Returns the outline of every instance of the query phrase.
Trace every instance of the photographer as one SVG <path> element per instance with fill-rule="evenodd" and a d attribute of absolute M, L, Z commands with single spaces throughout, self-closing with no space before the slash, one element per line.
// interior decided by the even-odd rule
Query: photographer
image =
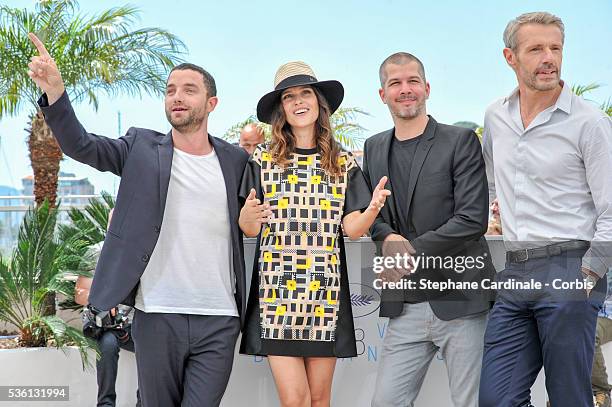
<path fill-rule="evenodd" d="M 101 356 L 96 364 L 98 389 L 97 402 L 97 407 L 114 407 L 116 402 L 115 384 L 118 368 L 118 362 L 120 347 L 134 353 L 134 343 L 131 336 L 131 323 L 134 308 L 122 305 L 115 307 L 107 317 L 96 323 L 96 316 L 101 316 L 101 314 L 96 315 L 88 306 L 89 292 L 94 277 L 79 276 L 76 283 L 75 292 L 75 302 L 86 307 L 83 311 L 83 330 L 85 335 L 96 340 L 100 351 Z M 91 247 L 89 257 L 97 260 L 103 243 L 101 242 Z M 137 407 L 141 406 L 140 396 L 137 389 Z M 112 209 L 109 215 L 109 222 L 112 215 Z M 94 273 L 95 267 L 90 271 Z"/>

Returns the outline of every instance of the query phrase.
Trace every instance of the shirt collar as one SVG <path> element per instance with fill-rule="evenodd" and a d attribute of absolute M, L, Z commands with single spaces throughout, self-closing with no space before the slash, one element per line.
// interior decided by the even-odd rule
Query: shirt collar
<path fill-rule="evenodd" d="M 561 81 L 562 87 L 563 85 L 562 91 L 557 100 L 555 104 L 555 109 L 560 109 L 568 114 L 572 113 L 571 112 L 572 92 L 569 86 L 564 83 L 564 81 Z"/>
<path fill-rule="evenodd" d="M 511 102 L 514 99 L 518 97 L 519 89 L 518 85 L 517 87 L 513 89 L 513 90 L 509 95 L 504 98 L 503 103 L 503 104 L 507 104 Z"/>
<path fill-rule="evenodd" d="M 571 113 L 572 92 L 569 86 L 567 86 L 563 80 L 559 80 L 562 86 L 562 90 L 556 102 L 552 111 L 559 109 L 569 114 Z M 509 95 L 504 98 L 503 104 L 508 104 L 518 98 L 519 90 L 517 86 Z"/>

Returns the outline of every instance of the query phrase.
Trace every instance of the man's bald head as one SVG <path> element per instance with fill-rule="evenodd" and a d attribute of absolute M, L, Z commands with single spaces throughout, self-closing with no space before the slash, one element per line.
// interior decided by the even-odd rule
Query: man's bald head
<path fill-rule="evenodd" d="M 242 128 L 240 135 L 239 145 L 250 154 L 254 152 L 257 145 L 264 142 L 264 132 L 262 128 L 253 123 L 249 123 Z"/>

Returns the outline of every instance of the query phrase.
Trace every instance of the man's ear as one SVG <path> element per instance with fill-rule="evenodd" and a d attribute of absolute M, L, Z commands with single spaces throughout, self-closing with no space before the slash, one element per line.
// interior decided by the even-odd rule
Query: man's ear
<path fill-rule="evenodd" d="M 386 104 L 385 99 L 385 93 L 383 88 L 380 88 L 379 91 L 379 95 L 381 99 L 381 101 L 385 104 Z"/>
<path fill-rule="evenodd" d="M 509 48 L 504 48 L 503 51 L 503 55 L 508 65 L 514 69 L 516 64 L 516 56 L 513 50 Z"/>
<path fill-rule="evenodd" d="M 213 111 L 216 107 L 218 103 L 218 98 L 217 96 L 213 96 L 208 99 L 206 103 L 206 111 L 209 113 Z"/>

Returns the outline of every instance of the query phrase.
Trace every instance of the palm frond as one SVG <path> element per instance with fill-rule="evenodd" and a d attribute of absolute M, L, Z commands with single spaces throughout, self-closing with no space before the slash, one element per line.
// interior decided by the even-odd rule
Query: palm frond
<path fill-rule="evenodd" d="M 59 225 L 59 240 L 66 248 L 65 262 L 62 267 L 65 273 L 75 276 L 83 276 L 90 277 L 97 261 L 97 255 L 90 250 L 91 246 L 103 242 L 108 222 L 109 212 L 114 206 L 114 199 L 109 193 L 101 192 L 102 199 L 92 198 L 84 209 L 80 210 L 73 208 L 69 211 L 70 225 Z M 50 288 L 68 297 L 58 305 L 62 309 L 79 310 L 82 306 L 75 303 L 73 297 L 75 282 L 62 277 L 54 281 Z"/>
<path fill-rule="evenodd" d="M 612 98 L 609 98 L 608 100 L 604 102 L 600 105 L 600 109 L 606 113 L 607 115 L 612 117 Z"/>
<path fill-rule="evenodd" d="M 345 147 L 352 150 L 363 140 L 362 134 L 366 129 L 357 123 L 357 119 L 359 115 L 363 115 L 370 116 L 367 112 L 362 109 L 355 107 L 350 107 L 346 108 L 339 108 L 330 118 L 331 125 L 334 130 L 334 134 L 337 140 Z"/>
<path fill-rule="evenodd" d="M 59 225 L 59 231 L 60 241 L 67 241 L 70 239 L 82 239 L 89 246 L 103 241 L 107 227 L 109 214 L 110 210 L 114 207 L 114 200 L 108 193 L 102 193 L 102 199 L 94 198 L 90 199 L 86 207 L 82 210 L 71 208 L 69 212 L 69 217 L 72 222 L 68 225 Z"/>
<path fill-rule="evenodd" d="M 13 325 L 18 329 L 20 325 L 20 321 L 27 317 L 24 312 L 23 307 L 15 307 L 15 304 L 19 304 L 22 299 L 19 290 L 18 280 L 14 278 L 8 264 L 4 259 L 0 258 L 0 319 Z"/>
<path fill-rule="evenodd" d="M 85 101 L 97 109 L 99 104 L 98 95 L 103 92 L 111 96 L 122 94 L 139 97 L 144 93 L 155 95 L 163 93 L 165 86 L 165 78 L 169 69 L 182 60 L 186 47 L 179 38 L 167 31 L 159 28 L 133 28 L 141 13 L 136 7 L 128 6 L 111 8 L 91 17 L 78 13 L 78 3 L 73 0 L 50 0 L 38 2 L 34 11 L 0 6 L 0 87 L 2 91 L 0 99 L 0 117 L 18 114 L 26 103 L 36 108 L 39 91 L 27 74 L 27 65 L 35 51 L 27 36 L 30 31 L 36 33 L 46 45 L 61 71 L 68 93 L 74 102 Z"/>
<path fill-rule="evenodd" d="M 92 365 L 87 349 L 95 349 L 95 343 L 85 338 L 79 330 L 71 327 L 57 316 L 44 316 L 45 300 L 49 294 L 61 294 L 69 298 L 73 296 L 75 284 L 64 277 L 67 272 L 78 275 L 89 275 L 94 262 L 93 256 L 86 253 L 93 240 L 100 239 L 99 230 L 106 221 L 112 197 L 105 195 L 104 200 L 98 200 L 90 204 L 82 214 L 72 213 L 72 218 L 77 226 L 72 229 L 72 234 L 65 231 L 62 239 L 58 239 L 56 235 L 58 209 L 51 207 L 47 201 L 38 207 L 29 209 L 24 217 L 18 235 L 17 243 L 9 261 L 0 257 L 0 320 L 13 325 L 20 331 L 20 342 L 25 346 L 55 346 L 63 350 L 66 346 L 75 345 L 79 350 L 84 368 Z M 78 227 L 90 224 L 81 231 Z"/>
<path fill-rule="evenodd" d="M 65 346 L 76 346 L 78 349 L 80 354 L 83 369 L 93 366 L 88 350 L 93 349 L 96 353 L 97 358 L 99 355 L 97 345 L 94 341 L 84 336 L 82 332 L 70 326 L 60 318 L 56 316 L 47 316 L 40 319 L 53 345 L 65 352 Z"/>
<path fill-rule="evenodd" d="M 601 87 L 601 85 L 597 83 L 594 82 L 589 84 L 585 85 L 576 84 L 571 87 L 572 92 L 578 96 L 584 96 L 584 93 L 585 94 Z"/>
<path fill-rule="evenodd" d="M 115 200 L 110 193 L 103 191 L 102 190 L 100 194 L 102 199 L 105 203 L 110 209 L 114 208 L 115 204 Z"/>
<path fill-rule="evenodd" d="M 598 89 L 602 87 L 602 85 L 598 83 L 591 83 L 587 85 L 572 85 L 572 92 L 579 96 L 584 97 L 585 94 L 594 90 Z M 600 104 L 599 108 L 603 111 L 609 116 L 612 116 L 612 98 L 609 98 L 608 100 Z M 592 100 L 588 99 L 584 99 L 596 103 Z"/>

